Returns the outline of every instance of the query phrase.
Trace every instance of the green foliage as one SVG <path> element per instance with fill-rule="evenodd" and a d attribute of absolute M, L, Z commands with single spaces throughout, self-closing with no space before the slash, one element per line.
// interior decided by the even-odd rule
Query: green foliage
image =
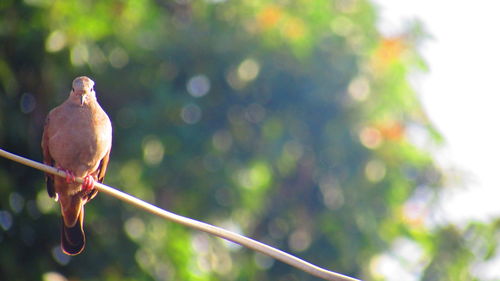
<path fill-rule="evenodd" d="M 39 142 L 44 118 L 49 109 L 63 101 L 75 76 L 85 74 L 95 79 L 99 101 L 114 123 L 114 144 L 106 182 L 169 210 L 234 230 L 302 257 L 321 266 L 365 279 L 381 279 L 374 262 L 401 237 L 416 242 L 429 260 L 420 275 L 425 280 L 464 280 L 472 255 L 462 241 L 464 233 L 451 227 L 429 229 L 423 222 L 424 212 L 416 212 L 410 207 L 421 202 L 418 194 L 431 194 L 439 184 L 440 174 L 427 151 L 415 143 L 415 134 L 431 143 L 441 140 L 425 116 L 407 80 L 410 73 L 424 66 L 414 48 L 421 36 L 418 27 L 396 38 L 382 38 L 375 29 L 376 11 L 368 1 L 208 1 L 91 1 L 13 0 L 0 3 L 0 145 L 6 149 L 40 161 Z M 50 280 L 55 271 L 73 280 L 314 280 L 310 276 L 268 258 L 223 241 L 150 216 L 101 194 L 86 207 L 87 250 L 72 259 L 59 252 L 59 207 L 46 196 L 41 173 L 8 161 L 0 161 L 0 280 Z M 478 226 L 471 232 L 494 237 L 496 226 L 487 231 Z M 487 259 L 497 250 L 490 245 Z"/>

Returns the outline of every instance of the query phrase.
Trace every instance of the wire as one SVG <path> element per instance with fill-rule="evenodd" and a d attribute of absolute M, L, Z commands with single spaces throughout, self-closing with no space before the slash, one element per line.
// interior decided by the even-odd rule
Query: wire
<path fill-rule="evenodd" d="M 214 235 L 241 245 L 281 261 L 315 276 L 326 280 L 337 281 L 361 281 L 351 277 L 327 270 L 305 261 L 285 252 L 260 242 L 228 230 L 176 214 L 162 209 L 133 196 L 106 185 L 96 182 L 94 186 L 100 191 L 115 197 L 130 204 L 173 222 Z M 60 170 L 38 162 L 28 159 L 0 149 L 0 156 L 20 163 L 42 171 L 62 177 L 66 177 L 66 173 Z M 83 178 L 76 178 L 76 182 L 83 183 Z"/>

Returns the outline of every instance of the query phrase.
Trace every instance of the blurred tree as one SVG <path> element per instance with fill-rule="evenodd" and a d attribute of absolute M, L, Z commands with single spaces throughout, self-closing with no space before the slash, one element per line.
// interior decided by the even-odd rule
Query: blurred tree
<path fill-rule="evenodd" d="M 384 262 L 401 254 L 401 249 L 411 249 L 414 256 L 397 258 L 417 280 L 470 280 L 467 271 L 473 259 L 464 239 L 465 231 L 492 238 L 497 226 L 474 225 L 464 230 L 448 226 L 431 228 L 424 223 L 428 202 L 442 177 L 425 148 L 440 140 L 425 116 L 407 80 L 410 72 L 426 68 L 414 49 L 424 36 L 417 25 L 395 38 L 383 38 L 376 30 L 376 9 L 366 0 L 268 1 L 149 1 L 3 0 L 0 6 L 0 147 L 40 161 L 39 140 L 46 112 L 65 99 L 74 76 L 86 74 L 95 80 L 99 100 L 114 122 L 114 143 L 107 183 L 172 211 L 237 231 L 295 254 L 321 266 L 361 278 L 384 281 Z M 159 220 L 105 196 L 98 196 L 87 208 L 88 247 L 83 254 L 71 258 L 59 252 L 59 207 L 48 199 L 41 173 L 2 159 L 0 175 L 0 280 L 9 280 L 165 280 L 314 280 L 311 276 L 263 256 L 197 232 Z M 483 258 L 489 259 L 496 248 L 486 238 L 482 246 L 491 250 Z"/>

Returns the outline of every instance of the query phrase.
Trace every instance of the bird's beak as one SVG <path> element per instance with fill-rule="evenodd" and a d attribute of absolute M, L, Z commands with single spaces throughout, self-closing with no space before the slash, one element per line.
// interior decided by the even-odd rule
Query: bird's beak
<path fill-rule="evenodd" d="M 84 102 L 85 103 L 87 96 L 87 94 L 85 93 L 81 95 L 80 98 L 81 105 L 83 106 Z"/>

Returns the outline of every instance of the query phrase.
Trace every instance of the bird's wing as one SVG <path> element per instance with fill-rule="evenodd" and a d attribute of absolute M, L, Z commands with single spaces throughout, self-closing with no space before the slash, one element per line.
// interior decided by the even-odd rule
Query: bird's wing
<path fill-rule="evenodd" d="M 47 165 L 51 166 L 51 168 L 54 164 L 54 159 L 51 157 L 49 149 L 49 130 L 48 130 L 50 119 L 50 113 L 49 115 L 46 119 L 43 132 L 41 144 L 43 155 L 43 162 Z M 47 187 L 47 191 L 50 197 L 52 197 L 52 198 L 56 196 L 55 192 L 54 183 L 54 176 L 50 174 L 46 173 L 45 175 Z"/>
<path fill-rule="evenodd" d="M 109 148 L 107 152 L 103 158 L 101 160 L 97 170 L 96 169 L 95 173 L 97 176 L 97 180 L 100 184 L 101 183 L 103 182 L 107 167 L 109 160 L 109 159 L 111 148 Z M 87 198 L 87 202 L 94 198 L 97 194 L 98 189 L 94 189 L 85 197 Z"/>
<path fill-rule="evenodd" d="M 108 164 L 110 155 L 111 147 L 110 147 L 105 155 L 101 161 L 97 171 L 97 178 L 98 182 L 102 183 L 104 179 Z"/>

